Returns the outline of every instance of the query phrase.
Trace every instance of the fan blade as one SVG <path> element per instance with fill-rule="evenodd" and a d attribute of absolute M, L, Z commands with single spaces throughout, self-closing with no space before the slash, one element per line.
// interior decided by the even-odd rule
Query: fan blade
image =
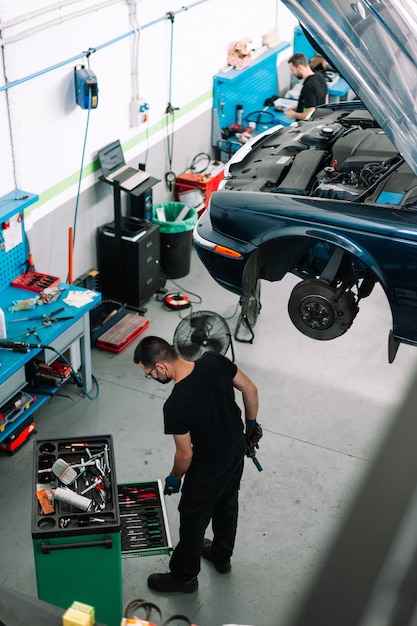
<path fill-rule="evenodd" d="M 193 328 L 197 331 L 201 331 L 203 330 L 210 329 L 212 325 L 212 316 L 208 315 L 198 315 L 198 317 L 193 317 L 190 319 L 190 323 Z"/>
<path fill-rule="evenodd" d="M 227 345 L 225 345 L 225 342 L 217 338 L 214 338 L 210 337 L 207 341 L 205 347 L 207 351 L 214 351 L 223 354 L 227 351 Z"/>
<path fill-rule="evenodd" d="M 199 345 L 195 343 L 186 343 L 178 345 L 177 349 L 180 355 L 187 360 L 193 360 L 197 358 L 202 355 L 201 349 Z"/>

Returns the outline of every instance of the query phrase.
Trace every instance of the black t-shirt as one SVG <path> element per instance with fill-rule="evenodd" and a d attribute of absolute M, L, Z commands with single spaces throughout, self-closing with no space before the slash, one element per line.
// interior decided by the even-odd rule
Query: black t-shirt
<path fill-rule="evenodd" d="M 174 389 L 164 405 L 164 418 L 165 434 L 183 434 L 190 432 L 194 450 L 214 450 L 220 446 L 239 439 L 243 431 L 243 423 L 241 417 L 241 411 L 235 400 L 234 388 L 232 382 L 237 372 L 237 366 L 224 356 L 214 352 L 208 352 L 195 362 L 194 370 L 187 377 L 175 384 Z"/>
<path fill-rule="evenodd" d="M 327 92 L 327 83 L 325 77 L 319 73 L 315 73 L 305 78 L 300 95 L 297 108 L 297 112 L 304 112 L 306 109 L 320 105 L 325 103 Z"/>

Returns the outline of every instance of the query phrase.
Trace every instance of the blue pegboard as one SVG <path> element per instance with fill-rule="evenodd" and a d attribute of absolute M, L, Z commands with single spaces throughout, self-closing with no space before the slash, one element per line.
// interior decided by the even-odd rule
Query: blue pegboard
<path fill-rule="evenodd" d="M 313 57 L 317 55 L 317 52 L 308 40 L 303 31 L 300 27 L 296 27 L 294 31 L 294 53 L 300 53 L 304 54 L 309 61 Z"/>
<path fill-rule="evenodd" d="M 240 70 L 233 69 L 214 75 L 213 96 L 213 121 L 212 146 L 217 148 L 220 137 L 220 129 L 229 127 L 236 122 L 236 105 L 243 105 L 243 125 L 246 125 L 245 116 L 263 109 L 265 100 L 274 95 L 279 95 L 279 91 L 277 67 L 277 54 L 290 46 L 289 42 L 283 42 L 276 47 L 268 49 L 257 58 L 246 68 Z"/>
<path fill-rule="evenodd" d="M 27 253 L 23 217 L 23 210 L 38 200 L 38 196 L 20 190 L 16 190 L 0 198 L 0 292 L 10 285 L 11 281 L 23 273 L 26 269 L 25 264 L 27 257 Z M 21 216 L 22 241 L 7 251 L 5 246 L 4 233 L 8 221 L 17 215 Z"/>

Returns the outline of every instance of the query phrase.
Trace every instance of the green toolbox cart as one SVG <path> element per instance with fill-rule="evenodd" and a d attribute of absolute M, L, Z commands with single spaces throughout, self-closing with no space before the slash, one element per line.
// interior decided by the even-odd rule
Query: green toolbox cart
<path fill-rule="evenodd" d="M 34 483 L 32 533 L 38 595 L 40 599 L 63 608 L 69 608 L 74 600 L 94 606 L 96 620 L 110 626 L 119 626 L 123 615 L 120 520 L 113 448 L 111 434 L 106 436 L 62 439 L 53 441 L 36 441 L 34 448 Z"/>
<path fill-rule="evenodd" d="M 123 615 L 122 580 L 121 558 L 170 554 L 172 546 L 161 480 L 117 485 L 112 435 L 52 440 L 36 440 L 34 446 L 34 488 L 32 513 L 32 533 L 38 595 L 39 599 L 66 609 L 76 600 L 94 607 L 96 620 L 108 626 L 119 626 Z"/>

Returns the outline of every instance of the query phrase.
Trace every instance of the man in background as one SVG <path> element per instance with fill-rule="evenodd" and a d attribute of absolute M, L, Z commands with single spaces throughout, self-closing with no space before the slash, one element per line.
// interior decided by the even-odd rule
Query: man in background
<path fill-rule="evenodd" d="M 310 66 L 307 58 L 304 54 L 296 53 L 290 57 L 288 61 L 291 74 L 297 78 L 303 80 L 303 85 L 300 94 L 297 107 L 291 107 L 286 110 L 286 114 L 289 119 L 296 120 L 304 120 L 310 117 L 317 106 L 324 104 L 328 101 L 327 87 L 327 83 L 323 74 L 314 72 Z"/>

